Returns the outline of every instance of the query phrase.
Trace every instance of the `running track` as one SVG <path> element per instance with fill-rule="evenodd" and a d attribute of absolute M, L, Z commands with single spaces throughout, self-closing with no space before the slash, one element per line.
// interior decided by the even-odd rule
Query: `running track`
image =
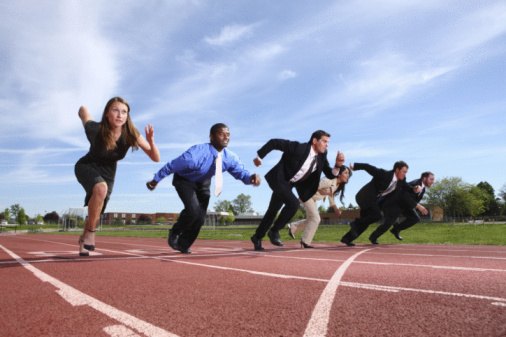
<path fill-rule="evenodd" d="M 506 246 L 409 245 L 403 244 L 374 246 L 369 244 L 347 247 L 337 243 L 315 243 L 316 249 L 300 249 L 295 241 L 286 241 L 282 250 L 264 241 L 265 252 L 254 252 L 250 241 L 215 241 L 197 240 L 190 255 L 183 255 L 170 249 L 165 239 L 139 238 L 97 237 L 97 250 L 89 257 L 77 257 L 77 236 L 59 235 L 1 235 L 0 240 L 0 336 L 310 336 L 506 336 Z"/>

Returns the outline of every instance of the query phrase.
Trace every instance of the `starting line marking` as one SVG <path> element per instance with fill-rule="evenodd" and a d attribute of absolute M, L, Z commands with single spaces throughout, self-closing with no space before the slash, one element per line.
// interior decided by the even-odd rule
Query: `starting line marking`
<path fill-rule="evenodd" d="M 56 292 L 73 306 L 87 305 L 113 319 L 116 320 L 133 329 L 148 336 L 156 337 L 157 336 L 178 337 L 178 336 L 135 317 L 117 309 L 86 294 L 81 292 L 36 268 L 17 255 L 1 245 L 0 246 L 2 249 L 25 268 L 34 274 L 38 278 L 44 282 L 48 282 L 49 283 L 57 288 Z"/>
<path fill-rule="evenodd" d="M 34 256 L 41 257 L 53 257 L 65 255 L 66 256 L 70 255 L 73 256 L 77 256 L 77 252 L 75 250 L 71 251 L 41 251 L 27 252 L 27 254 L 36 255 Z M 94 251 L 89 251 L 89 255 L 92 256 L 100 256 L 104 254 Z"/>

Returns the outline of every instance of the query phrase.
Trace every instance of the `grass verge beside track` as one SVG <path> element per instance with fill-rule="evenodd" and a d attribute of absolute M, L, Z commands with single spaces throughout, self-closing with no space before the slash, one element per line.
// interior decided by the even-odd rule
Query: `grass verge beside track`
<path fill-rule="evenodd" d="M 446 224 L 420 223 L 407 230 L 401 232 L 404 241 L 399 241 L 388 231 L 377 240 L 381 243 L 426 244 L 471 245 L 506 245 L 506 224 L 481 224 L 477 225 L 467 224 L 460 225 Z M 118 228 L 105 228 L 101 231 L 97 230 L 96 235 L 101 236 L 140 237 L 167 238 L 169 226 L 131 226 Z M 214 228 L 203 227 L 199 235 L 199 239 L 222 240 L 249 240 L 254 233 L 256 227 L 236 226 L 238 227 L 219 227 Z M 335 225 L 331 226 L 319 226 L 315 236 L 313 242 L 339 242 L 340 238 L 350 229 L 349 225 Z M 360 243 L 369 243 L 368 238 L 378 225 L 373 223 L 355 242 Z M 280 231 L 282 241 L 295 241 L 288 236 L 288 229 Z M 81 232 L 55 232 L 59 234 L 78 235 Z M 295 237 L 299 240 L 302 233 L 298 233 Z M 266 236 L 263 241 L 269 241 Z"/>

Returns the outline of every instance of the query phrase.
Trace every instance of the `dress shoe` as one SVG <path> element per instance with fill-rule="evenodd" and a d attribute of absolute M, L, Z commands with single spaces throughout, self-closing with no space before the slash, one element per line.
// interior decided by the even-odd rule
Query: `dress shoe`
<path fill-rule="evenodd" d="M 371 243 L 376 245 L 379 244 L 379 243 L 376 238 L 369 237 L 369 239 Z"/>
<path fill-rule="evenodd" d="M 282 247 L 283 245 L 283 244 L 280 240 L 279 232 L 275 232 L 271 230 L 268 232 L 268 236 L 270 240 L 270 241 L 273 245 Z"/>
<path fill-rule="evenodd" d="M 179 245 L 178 243 L 179 235 L 174 234 L 170 229 L 169 232 L 168 243 L 171 248 L 175 250 L 179 250 Z"/>
<path fill-rule="evenodd" d="M 264 249 L 261 244 L 261 239 L 260 239 L 255 235 L 254 234 L 251 238 L 251 240 L 254 245 L 254 250 L 257 251 L 263 251 Z"/>
<path fill-rule="evenodd" d="M 290 224 L 288 224 L 288 232 L 289 236 L 293 239 L 295 239 L 295 237 L 292 231 Z"/>
<path fill-rule="evenodd" d="M 345 244 L 350 247 L 355 246 L 355 244 L 347 239 L 343 237 L 340 241 L 341 242 Z"/>
<path fill-rule="evenodd" d="M 83 248 L 89 251 L 94 251 L 95 249 L 95 231 L 94 231 L 87 229 L 83 239 Z"/>
<path fill-rule="evenodd" d="M 183 254 L 190 254 L 192 253 L 190 249 L 188 248 L 184 249 L 180 249 L 180 252 Z"/>
<path fill-rule="evenodd" d="M 314 248 L 314 247 L 307 244 L 302 241 L 300 241 L 301 247 L 302 248 Z"/>
<path fill-rule="evenodd" d="M 403 240 L 401 236 L 399 235 L 400 231 L 395 229 L 395 228 L 391 229 L 390 231 L 397 239 L 402 241 Z"/>

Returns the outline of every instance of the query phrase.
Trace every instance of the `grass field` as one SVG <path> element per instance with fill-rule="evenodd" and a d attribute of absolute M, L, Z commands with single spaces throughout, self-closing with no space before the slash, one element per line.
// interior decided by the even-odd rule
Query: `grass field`
<path fill-rule="evenodd" d="M 472 245 L 506 245 L 506 224 L 460 224 L 456 225 L 452 224 L 419 223 L 411 228 L 400 233 L 404 241 L 399 241 L 388 231 L 377 240 L 381 243 L 427 244 Z M 103 236 L 144 237 L 167 238 L 169 226 L 130 226 L 128 227 L 104 227 L 102 231 L 97 230 L 96 235 Z M 219 227 L 214 228 L 203 227 L 199 235 L 199 239 L 224 240 L 249 240 L 254 233 L 255 227 L 236 226 L 238 227 Z M 334 225 L 332 226 L 319 226 L 315 236 L 313 242 L 339 242 L 340 238 L 350 229 L 348 225 Z M 368 243 L 368 237 L 379 224 L 372 224 L 355 242 L 360 243 Z M 280 231 L 282 241 L 294 241 L 288 235 L 288 229 Z M 66 235 L 77 235 L 81 233 L 75 232 L 56 232 Z M 302 233 L 298 233 L 296 236 L 298 241 Z M 269 241 L 266 236 L 263 241 Z"/>

